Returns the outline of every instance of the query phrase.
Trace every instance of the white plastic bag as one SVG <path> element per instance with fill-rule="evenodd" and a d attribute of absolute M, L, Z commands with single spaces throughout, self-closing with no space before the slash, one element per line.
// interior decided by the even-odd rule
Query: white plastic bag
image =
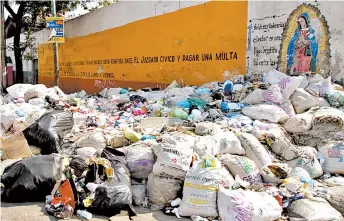
<path fill-rule="evenodd" d="M 116 130 L 117 131 L 113 131 L 110 133 L 105 134 L 106 144 L 114 148 L 118 148 L 129 145 L 129 142 L 126 137 L 125 139 L 124 132 Z"/>
<path fill-rule="evenodd" d="M 264 75 L 264 82 L 267 83 L 272 84 L 270 85 L 276 84 L 281 80 L 284 78 L 288 77 L 287 75 L 283 73 L 276 70 L 272 70 L 270 71 Z"/>
<path fill-rule="evenodd" d="M 334 108 L 328 107 L 323 107 L 316 111 L 313 116 L 312 123 L 313 130 L 324 132 L 332 132 L 339 131 L 343 129 L 344 129 L 344 112 L 340 110 Z"/>
<path fill-rule="evenodd" d="M 154 159 L 154 155 L 152 147 L 147 146 L 138 144 L 139 145 L 129 146 L 127 149 L 126 159 L 128 168 L 132 177 L 139 179 L 147 179 L 150 173 L 152 173 L 153 169 Z"/>
<path fill-rule="evenodd" d="M 264 103 L 265 100 L 264 95 L 265 90 L 263 90 L 258 88 L 256 89 L 248 95 L 242 100 L 243 103 L 252 104 L 260 104 Z"/>
<path fill-rule="evenodd" d="M 309 153 L 308 156 L 303 156 L 293 160 L 285 162 L 292 168 L 299 167 L 300 167 L 306 170 L 310 175 L 312 179 L 319 177 L 323 175 L 323 171 L 321 166 L 315 154 L 313 153 Z"/>
<path fill-rule="evenodd" d="M 309 83 L 306 75 L 303 75 L 298 77 L 302 77 L 302 80 L 299 86 L 299 88 L 306 88 L 307 87 Z"/>
<path fill-rule="evenodd" d="M 290 214 L 290 220 L 297 220 L 318 221 L 343 221 L 344 219 L 342 215 L 335 209 L 324 199 L 319 197 L 315 197 L 314 199 L 301 199 L 293 201 L 288 207 L 288 214 Z M 296 219 L 293 218 L 295 217 Z"/>
<path fill-rule="evenodd" d="M 307 113 L 299 114 L 298 114 L 292 117 L 285 122 L 283 126 L 288 132 L 293 133 L 298 133 L 308 131 L 312 128 L 312 121 L 313 117 L 312 114 L 305 112 Z"/>
<path fill-rule="evenodd" d="M 185 178 L 182 201 L 179 207 L 179 214 L 182 216 L 189 216 L 196 215 L 206 217 L 214 217 L 218 216 L 216 204 L 217 194 L 219 184 L 223 178 L 221 174 L 224 168 L 221 168 L 221 163 L 214 157 L 209 156 L 205 156 L 200 160 L 196 162 L 193 166 L 188 172 Z"/>
<path fill-rule="evenodd" d="M 239 132 L 236 134 L 240 141 L 246 152 L 246 156 L 250 159 L 253 160 L 259 169 L 263 166 L 267 165 L 272 162 L 271 158 L 267 151 L 262 145 L 259 141 L 254 135 L 246 133 Z"/>
<path fill-rule="evenodd" d="M 308 75 L 307 79 L 310 85 L 312 83 L 317 83 L 325 79 L 319 74 L 311 74 L 309 75 Z"/>
<path fill-rule="evenodd" d="M 265 91 L 264 92 L 264 98 L 266 102 L 270 102 L 278 104 L 284 103 L 286 100 L 284 96 L 282 94 L 280 87 L 277 85 L 272 85 Z"/>
<path fill-rule="evenodd" d="M 283 157 L 286 160 L 292 160 L 298 157 L 302 154 L 303 150 L 303 149 L 294 145 L 291 141 L 287 134 L 281 128 L 277 127 L 276 128 L 272 128 L 267 131 L 266 140 L 268 144 L 271 148 L 274 153 L 278 155 Z"/>
<path fill-rule="evenodd" d="M 42 98 L 33 98 L 29 100 L 28 103 L 32 105 L 39 106 L 44 106 L 45 104 L 45 100 Z"/>
<path fill-rule="evenodd" d="M 289 99 L 290 97 L 299 86 L 301 83 L 303 79 L 303 77 L 286 77 L 288 78 L 284 78 L 279 81 L 278 84 L 285 99 Z"/>
<path fill-rule="evenodd" d="M 307 92 L 303 89 L 301 88 L 297 88 L 294 93 L 291 95 L 290 100 L 292 103 L 295 109 L 296 113 L 302 113 L 308 109 L 312 107 L 319 106 L 330 106 L 324 98 L 320 98 L 313 96 Z"/>
<path fill-rule="evenodd" d="M 242 112 L 249 117 L 256 120 L 267 120 L 274 123 L 282 122 L 288 119 L 289 117 L 284 110 L 279 107 L 272 105 L 265 104 L 261 104 L 259 105 L 254 105 L 243 108 Z"/>
<path fill-rule="evenodd" d="M 36 85 L 32 85 L 32 86 L 29 90 L 28 89 L 24 95 L 25 100 L 27 101 L 33 98 L 45 98 L 48 92 L 48 90 L 46 86 L 42 84 L 38 84 Z"/>
<path fill-rule="evenodd" d="M 6 108 L 2 107 L 3 109 L 1 113 L 1 123 L 6 132 L 7 131 L 12 127 L 14 121 L 18 116 L 19 115 L 15 114 L 15 110 L 10 110 Z"/>
<path fill-rule="evenodd" d="M 181 186 L 182 182 L 181 180 L 166 178 L 166 177 L 155 176 L 151 173 L 148 178 L 147 189 L 149 201 L 155 206 L 161 209 L 168 203 L 176 198 L 177 198 L 178 192 L 179 191 L 181 190 Z"/>
<path fill-rule="evenodd" d="M 132 193 L 133 197 L 132 196 L 133 202 L 133 204 L 141 207 L 145 207 L 149 206 L 147 204 L 148 199 L 147 196 L 147 187 L 145 183 L 136 183 L 133 182 L 133 184 L 131 186 Z"/>
<path fill-rule="evenodd" d="M 331 77 L 327 77 L 329 78 L 320 81 L 316 83 L 311 83 L 307 86 L 305 90 L 309 93 L 313 95 L 314 96 L 325 97 L 326 93 L 332 90 L 331 81 Z"/>
<path fill-rule="evenodd" d="M 87 134 L 83 136 L 77 140 L 76 145 L 78 147 L 93 147 L 97 149 L 105 148 L 106 146 L 106 141 L 104 136 L 102 132 L 98 131 L 93 133 Z"/>
<path fill-rule="evenodd" d="M 344 174 L 344 142 L 339 143 L 331 144 L 321 147 L 319 151 L 324 157 L 325 158 L 324 167 L 325 172 L 341 174 Z"/>
<path fill-rule="evenodd" d="M 158 176 L 162 176 L 172 178 L 177 178 L 183 180 L 188 170 L 189 170 L 192 159 L 193 150 L 191 146 L 186 142 L 178 141 L 169 135 L 162 135 L 162 142 L 157 144 L 153 145 L 153 149 L 156 156 L 157 156 L 157 160 L 153 167 L 153 174 Z"/>
<path fill-rule="evenodd" d="M 216 134 L 217 132 L 221 131 L 221 126 L 211 122 L 203 122 L 201 123 L 196 124 L 195 133 L 195 134 L 200 135 L 212 134 Z"/>
<path fill-rule="evenodd" d="M 217 144 L 218 148 L 217 147 L 218 150 L 215 155 L 219 154 L 228 153 L 233 154 L 244 155 L 245 154 L 245 150 L 242 146 L 239 139 L 236 137 L 234 133 L 230 131 L 225 131 L 227 132 L 219 132 L 214 135 L 213 136 Z"/>
<path fill-rule="evenodd" d="M 222 154 L 218 156 L 218 158 L 224 166 L 226 166 L 231 173 L 234 177 L 237 175 L 244 181 L 248 182 L 251 184 L 259 183 L 262 182 L 260 174 L 258 169 L 254 162 L 248 158 L 244 156 L 233 155 L 229 154 Z"/>
<path fill-rule="evenodd" d="M 289 117 L 292 117 L 296 115 L 294 114 L 296 114 L 293 106 L 291 102 L 292 101 L 287 100 L 287 101 L 277 106 L 284 110 Z"/>
<path fill-rule="evenodd" d="M 201 157 L 208 154 L 215 155 L 226 153 L 234 154 L 243 155 L 245 154 L 245 150 L 242 146 L 239 140 L 234 134 L 233 132 L 224 132 L 218 133 L 212 136 L 201 136 L 197 138 L 196 139 L 193 149 Z"/>
<path fill-rule="evenodd" d="M 7 92 L 14 98 L 24 98 L 25 93 L 34 86 L 30 84 L 16 84 L 11 86 L 7 88 L 6 87 Z"/>
<path fill-rule="evenodd" d="M 265 192 L 255 192 L 239 190 L 228 190 L 220 186 L 218 196 L 218 205 L 219 215 L 222 221 L 229 221 L 233 220 L 237 221 L 242 220 L 249 221 L 270 221 L 279 219 L 282 213 L 282 209 L 277 200 L 272 196 Z"/>
<path fill-rule="evenodd" d="M 290 174 L 292 170 L 287 164 L 279 163 L 272 163 L 268 165 L 262 167 L 261 172 L 262 177 L 265 183 L 272 183 L 276 184 L 277 183 L 282 183 L 285 178 L 289 177 Z"/>

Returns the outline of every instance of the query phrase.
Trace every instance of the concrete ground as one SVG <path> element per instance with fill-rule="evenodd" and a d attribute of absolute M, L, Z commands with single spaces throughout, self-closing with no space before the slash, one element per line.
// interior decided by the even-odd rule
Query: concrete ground
<path fill-rule="evenodd" d="M 3 221 L 54 221 L 59 220 L 54 217 L 47 214 L 44 208 L 45 204 L 40 202 L 38 203 L 15 203 L 17 204 L 9 203 L 1 203 L 1 215 L 0 220 Z M 182 218 L 184 219 L 179 219 L 173 216 L 167 216 L 160 211 L 152 211 L 148 209 L 135 207 L 135 210 L 138 216 L 133 218 L 133 221 L 190 221 L 190 219 Z M 90 220 L 95 221 L 102 221 L 109 220 L 109 217 L 95 216 Z M 128 217 L 117 217 L 112 221 L 128 221 Z M 81 220 L 75 215 L 70 221 L 76 221 Z"/>

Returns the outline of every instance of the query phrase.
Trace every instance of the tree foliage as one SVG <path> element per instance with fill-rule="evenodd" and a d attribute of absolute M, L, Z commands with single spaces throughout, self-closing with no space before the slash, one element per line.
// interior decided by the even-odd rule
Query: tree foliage
<path fill-rule="evenodd" d="M 46 27 L 46 23 L 45 19 L 52 16 L 51 9 L 51 1 L 49 0 L 32 1 L 24 0 L 11 0 L 13 1 L 4 0 L 4 6 L 12 18 L 15 24 L 13 45 L 9 45 L 7 48 L 14 51 L 16 67 L 16 75 L 18 84 L 23 82 L 23 70 L 22 59 L 31 60 L 36 59 L 37 46 L 35 43 L 35 38 L 32 34 L 37 31 L 44 29 Z M 65 12 L 74 10 L 81 4 L 85 9 L 89 9 L 86 3 L 90 1 L 80 0 L 74 0 L 70 1 L 62 0 L 56 0 L 56 8 L 57 16 L 63 16 Z M 104 0 L 100 1 L 97 1 L 97 6 L 91 9 L 102 7 L 110 4 L 114 1 L 108 0 Z M 17 13 L 13 9 L 14 4 L 18 6 Z M 24 35 L 24 39 L 21 39 L 21 35 Z"/>

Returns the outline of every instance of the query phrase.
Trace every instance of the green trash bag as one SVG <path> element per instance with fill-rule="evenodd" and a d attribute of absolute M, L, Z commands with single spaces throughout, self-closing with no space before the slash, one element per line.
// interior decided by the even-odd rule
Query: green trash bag
<path fill-rule="evenodd" d="M 175 117 L 186 120 L 188 119 L 188 115 L 183 109 L 179 108 L 174 108 L 176 109 L 171 110 L 169 114 L 169 116 L 174 117 Z"/>
<path fill-rule="evenodd" d="M 205 108 L 206 104 L 207 104 L 203 99 L 197 98 L 187 98 L 187 100 L 190 104 L 190 106 L 194 106 L 193 105 L 197 107 L 198 108 L 206 109 Z"/>

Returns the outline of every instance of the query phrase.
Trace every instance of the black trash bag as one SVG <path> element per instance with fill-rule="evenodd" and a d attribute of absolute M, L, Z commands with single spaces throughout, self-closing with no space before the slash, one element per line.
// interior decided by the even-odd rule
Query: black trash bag
<path fill-rule="evenodd" d="M 34 123 L 23 131 L 24 135 L 27 140 L 29 145 L 38 146 L 41 150 L 41 155 L 48 155 L 52 153 L 58 153 L 60 149 L 60 145 L 62 144 L 63 138 L 66 134 L 70 132 L 74 124 L 73 121 L 73 115 L 72 113 L 57 111 L 53 111 L 45 114 Z"/>
<path fill-rule="evenodd" d="M 87 161 L 87 157 L 76 155 L 75 156 L 71 156 L 70 162 L 69 166 L 74 170 L 74 174 L 78 177 L 80 177 L 88 167 Z"/>
<path fill-rule="evenodd" d="M 6 167 L 4 173 L 1 178 L 1 182 L 4 186 L 1 195 L 1 200 L 5 202 L 19 202 L 40 201 L 44 201 L 46 196 L 50 194 L 57 180 L 58 174 L 60 170 L 60 166 L 59 162 L 60 156 L 53 154 L 52 155 L 38 156 L 33 157 L 24 159 L 17 162 L 8 167 Z"/>
<path fill-rule="evenodd" d="M 108 216 L 113 216 L 120 213 L 121 210 L 125 210 L 128 211 L 130 217 L 136 215 L 132 205 L 132 197 L 131 184 L 130 173 L 123 160 L 125 154 L 112 148 L 105 148 L 100 156 L 107 159 L 111 162 L 111 166 L 114 168 L 115 177 L 109 181 L 104 183 L 96 189 L 94 199 L 90 207 L 87 208 L 88 211 L 92 213 L 97 214 Z"/>
<path fill-rule="evenodd" d="M 146 98 L 143 97 L 138 95 L 133 95 L 129 97 L 130 101 L 145 102 L 146 102 Z"/>

